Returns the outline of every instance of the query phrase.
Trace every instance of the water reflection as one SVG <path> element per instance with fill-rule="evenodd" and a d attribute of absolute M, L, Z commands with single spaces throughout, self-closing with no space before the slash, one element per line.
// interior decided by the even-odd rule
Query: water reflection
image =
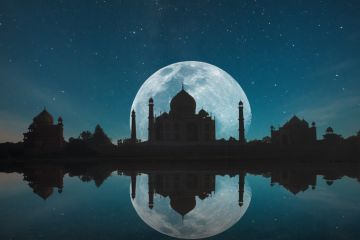
<path fill-rule="evenodd" d="M 277 185 L 294 195 L 308 191 L 312 192 L 312 200 L 316 194 L 321 195 L 321 190 L 317 187 L 320 175 L 329 186 L 345 176 L 360 181 L 360 169 L 358 163 L 335 163 L 317 164 L 313 163 L 283 164 L 266 164 L 258 165 L 252 164 L 242 165 L 229 162 L 198 164 L 170 164 L 149 162 L 141 164 L 130 162 L 94 164 L 35 164 L 1 167 L 0 172 L 11 173 L 15 172 L 23 174 L 23 179 L 37 196 L 46 200 L 53 197 L 54 192 L 59 192 L 58 198 L 61 199 L 64 195 L 63 190 L 72 187 L 64 183 L 65 176 L 75 177 L 84 182 L 89 182 L 100 188 L 111 175 L 119 175 L 123 179 L 128 179 L 130 184 L 130 198 L 134 208 L 142 220 L 148 225 L 160 232 L 170 236 L 182 238 L 200 238 L 212 236 L 222 232 L 231 227 L 237 222 L 244 223 L 245 218 L 240 221 L 247 210 L 254 192 L 259 190 L 252 185 L 252 191 L 247 180 L 249 176 L 260 175 L 261 179 L 266 178 L 266 184 L 272 186 Z M 254 207 L 254 202 L 258 201 L 254 193 L 250 210 Z M 114 198 L 120 198 L 116 194 L 108 196 Z M 121 197 L 128 200 L 129 195 Z M 129 212 L 119 213 L 126 216 Z M 270 190 L 275 192 L 276 187 Z"/>
<path fill-rule="evenodd" d="M 33 192 L 42 198 L 46 199 L 53 194 L 53 188 L 57 188 L 59 193 L 61 193 L 63 188 L 63 178 L 65 174 L 64 168 L 59 167 L 44 166 L 40 167 L 33 167 L 24 169 L 24 181 L 29 182 L 29 186 L 33 189 Z"/>
<path fill-rule="evenodd" d="M 250 203 L 251 197 L 251 192 L 249 186 L 245 185 L 245 174 L 241 173 L 237 176 L 216 176 L 215 174 L 207 172 L 153 172 L 137 176 L 132 176 L 131 196 L 133 205 L 136 211 L 143 221 L 156 230 L 169 236 L 186 239 L 198 239 L 213 236 L 222 232 L 234 225 L 245 213 Z M 135 179 L 137 179 L 137 186 L 135 183 Z"/>

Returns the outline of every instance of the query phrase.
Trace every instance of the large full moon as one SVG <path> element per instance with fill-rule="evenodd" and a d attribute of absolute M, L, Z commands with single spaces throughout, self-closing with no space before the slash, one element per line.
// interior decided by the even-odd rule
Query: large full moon
<path fill-rule="evenodd" d="M 171 99 L 181 90 L 182 83 L 184 88 L 196 101 L 196 110 L 197 112 L 202 108 L 214 116 L 216 123 L 216 139 L 224 138 L 227 139 L 231 136 L 238 137 L 238 104 L 241 99 L 244 105 L 245 132 L 249 130 L 252 115 L 249 102 L 245 93 L 237 81 L 223 70 L 213 65 L 207 63 L 195 61 L 185 61 L 172 64 L 158 70 L 145 81 L 137 93 L 132 105 L 131 110 L 135 110 L 136 114 L 137 133 L 137 137 L 143 140 L 147 140 L 148 110 L 148 101 L 151 96 L 154 100 L 154 111 L 157 116 L 163 111 L 169 112 L 170 104 Z"/>
<path fill-rule="evenodd" d="M 184 216 L 184 218 L 171 207 L 169 197 L 164 198 L 155 193 L 154 200 L 154 206 L 152 210 L 148 206 L 148 179 L 147 175 L 141 174 L 137 179 L 136 195 L 135 199 L 131 199 L 133 205 L 140 218 L 148 225 L 160 233 L 173 237 L 184 239 L 197 239 L 210 237 L 222 233 L 231 227 L 239 221 L 245 213 L 248 208 L 251 201 L 251 189 L 245 181 L 243 200 L 243 204 L 240 208 L 238 204 L 238 177 L 222 176 L 216 176 L 216 190 L 212 195 L 202 200 L 196 196 L 196 204 L 195 208 Z"/>

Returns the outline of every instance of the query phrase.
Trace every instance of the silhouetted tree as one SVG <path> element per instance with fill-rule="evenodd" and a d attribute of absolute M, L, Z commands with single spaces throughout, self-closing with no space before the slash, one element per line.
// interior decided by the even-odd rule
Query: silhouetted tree
<path fill-rule="evenodd" d="M 237 141 L 234 137 L 230 136 L 228 141 L 231 142 L 236 142 Z"/>
<path fill-rule="evenodd" d="M 93 142 L 95 146 L 103 146 L 110 145 L 112 144 L 110 139 L 104 132 L 100 125 L 96 125 L 95 130 L 93 136 Z"/>
<path fill-rule="evenodd" d="M 246 144 L 251 145 L 259 145 L 263 144 L 262 140 L 254 139 L 250 141 Z"/>
<path fill-rule="evenodd" d="M 73 154 L 77 154 L 88 155 L 93 153 L 93 152 L 90 147 L 90 141 L 91 139 L 87 141 L 85 141 L 79 137 L 80 138 L 75 138 L 71 137 L 70 139 L 69 137 L 69 142 L 68 142 L 66 150 L 70 153 Z"/>
<path fill-rule="evenodd" d="M 81 136 L 79 136 L 81 140 L 85 141 L 89 141 L 93 138 L 93 134 L 89 131 L 84 131 L 79 135 Z"/>
<path fill-rule="evenodd" d="M 85 131 L 81 132 L 78 138 L 70 138 L 68 143 L 67 150 L 69 153 L 86 155 L 100 153 L 98 152 L 110 151 L 113 147 L 112 143 L 110 139 L 104 132 L 100 125 L 96 125 L 94 132 L 94 133 L 89 132 L 91 131 Z"/>
<path fill-rule="evenodd" d="M 264 138 L 263 136 L 262 142 L 268 144 L 272 143 L 271 142 L 271 137 L 267 136 L 265 136 Z"/>

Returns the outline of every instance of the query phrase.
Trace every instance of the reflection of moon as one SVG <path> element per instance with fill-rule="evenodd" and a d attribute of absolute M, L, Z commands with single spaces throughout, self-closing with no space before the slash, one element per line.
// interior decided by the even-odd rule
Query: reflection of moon
<path fill-rule="evenodd" d="M 231 136 L 237 136 L 238 122 L 238 104 L 240 100 L 244 103 L 244 108 L 245 130 L 248 131 L 251 121 L 251 110 L 249 102 L 244 92 L 238 83 L 227 73 L 221 69 L 213 65 L 207 63 L 194 61 L 186 61 L 172 64 L 165 67 L 159 70 L 149 77 L 143 84 L 139 90 L 133 102 L 132 107 L 136 112 L 137 118 L 137 130 L 138 138 L 143 140 L 147 139 L 148 103 L 149 98 L 153 96 L 155 114 L 159 115 L 160 111 L 169 111 L 169 104 L 171 99 L 177 92 L 181 90 L 181 83 L 184 83 L 185 90 L 189 92 L 195 99 L 197 104 L 196 110 L 199 111 L 202 107 L 207 111 L 215 116 L 216 120 L 216 138 L 228 138 Z"/>
<path fill-rule="evenodd" d="M 154 229 L 162 233 L 173 237 L 187 239 L 196 239 L 210 237 L 225 231 L 239 221 L 246 211 L 251 201 L 251 191 L 249 186 L 245 185 L 244 194 L 244 202 L 242 208 L 238 204 L 238 178 L 226 176 L 222 177 L 216 176 L 216 192 L 211 196 L 203 200 L 196 198 L 196 207 L 186 215 L 182 221 L 182 216 L 173 210 L 170 205 L 170 199 L 161 197 L 155 193 L 154 202 L 154 209 L 148 209 L 148 188 L 147 175 L 142 175 L 137 177 L 137 182 L 136 198 L 131 201 L 136 211 L 142 220 Z"/>

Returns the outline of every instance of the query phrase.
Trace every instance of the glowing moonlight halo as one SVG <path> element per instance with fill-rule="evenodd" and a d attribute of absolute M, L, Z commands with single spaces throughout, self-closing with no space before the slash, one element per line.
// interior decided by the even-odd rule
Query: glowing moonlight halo
<path fill-rule="evenodd" d="M 154 197 L 154 209 L 148 207 L 148 176 L 143 174 L 137 177 L 137 181 L 136 196 L 134 200 L 130 197 L 134 208 L 141 219 L 148 225 L 160 233 L 173 237 L 184 239 L 196 239 L 207 238 L 221 233 L 229 229 L 241 219 L 247 210 L 251 202 L 252 195 L 251 188 L 245 180 L 243 203 L 241 207 L 238 204 L 238 177 L 222 176 L 216 176 L 216 191 L 210 196 L 202 200 L 196 197 L 196 207 L 182 218 L 182 216 L 170 207 L 170 201 L 169 197 L 162 197 L 157 194 Z M 131 193 L 131 185 L 130 190 Z"/>
<path fill-rule="evenodd" d="M 148 101 L 151 96 L 154 100 L 154 111 L 157 116 L 164 111 L 168 112 L 171 99 L 181 90 L 182 82 L 186 91 L 196 99 L 196 110 L 197 112 L 202 108 L 215 116 L 216 122 L 216 139 L 223 138 L 227 139 L 231 136 L 238 137 L 238 104 L 241 99 L 244 105 L 245 132 L 247 132 L 251 123 L 251 110 L 249 102 L 245 93 L 237 81 L 233 79 L 230 75 L 221 69 L 213 65 L 207 63 L 195 61 L 185 61 L 172 64 L 158 70 L 145 81 L 138 91 L 134 100 L 130 112 L 133 108 L 136 113 L 137 135 L 139 139 L 146 140 L 148 132 Z"/>

